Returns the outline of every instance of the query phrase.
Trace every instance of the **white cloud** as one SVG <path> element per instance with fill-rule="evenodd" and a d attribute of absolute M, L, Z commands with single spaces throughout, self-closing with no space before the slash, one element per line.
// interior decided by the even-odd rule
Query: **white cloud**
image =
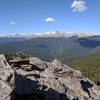
<path fill-rule="evenodd" d="M 49 17 L 44 20 L 47 22 L 56 22 L 54 18 L 53 17 Z"/>
<path fill-rule="evenodd" d="M 10 24 L 15 25 L 17 23 L 14 21 L 9 21 Z"/>
<path fill-rule="evenodd" d="M 74 0 L 72 4 L 71 5 L 72 10 L 75 12 L 82 12 L 86 10 L 87 9 L 86 2 L 83 0 Z"/>

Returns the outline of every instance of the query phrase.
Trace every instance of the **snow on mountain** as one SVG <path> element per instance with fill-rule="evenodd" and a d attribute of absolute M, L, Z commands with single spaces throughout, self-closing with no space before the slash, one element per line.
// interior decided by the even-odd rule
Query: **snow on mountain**
<path fill-rule="evenodd" d="M 41 37 L 39 38 L 44 37 L 65 37 L 66 38 L 75 36 L 78 37 L 87 37 L 93 35 L 93 34 L 83 32 L 79 33 L 69 32 L 63 32 L 57 31 L 53 31 L 51 32 L 37 33 L 27 34 L 29 33 L 14 33 L 7 36 L 7 37 L 16 38 L 24 38 L 28 39 L 30 38 L 34 38 Z"/>
<path fill-rule="evenodd" d="M 30 33 L 32 34 L 28 33 L 13 33 L 11 34 L 10 34 L 6 37 L 11 38 L 27 38 L 25 39 L 33 38 L 40 37 L 44 34 L 40 33 Z"/>
<path fill-rule="evenodd" d="M 47 37 L 65 37 L 66 38 L 75 36 L 80 37 L 87 37 L 92 35 L 93 34 L 83 32 L 79 33 L 69 32 L 63 32 L 57 31 L 53 31 L 51 32 L 47 32 L 42 35 L 42 36 Z"/>
<path fill-rule="evenodd" d="M 25 33 L 13 33 L 11 34 L 10 34 L 6 37 L 13 38 L 30 38 L 31 37 L 31 33 L 30 35 Z"/>

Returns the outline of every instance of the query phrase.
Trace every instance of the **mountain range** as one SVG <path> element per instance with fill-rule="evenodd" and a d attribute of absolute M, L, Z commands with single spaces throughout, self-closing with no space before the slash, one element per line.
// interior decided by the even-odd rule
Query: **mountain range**
<path fill-rule="evenodd" d="M 52 32 L 36 33 L 36 35 L 33 34 L 29 35 L 25 35 L 25 33 L 18 33 L 3 37 L 0 38 L 0 53 L 25 53 L 29 54 L 33 56 L 35 56 L 46 59 L 52 59 L 56 58 L 60 59 L 73 58 L 85 56 L 93 54 L 100 53 L 100 36 L 98 35 L 94 35 L 90 33 L 81 32 L 81 33 L 63 32 L 58 31 L 54 31 Z"/>
<path fill-rule="evenodd" d="M 66 37 L 66 38 L 74 36 L 81 37 L 85 37 L 93 35 L 92 34 L 92 33 L 78 32 L 66 32 L 56 31 L 52 31 L 50 32 L 36 33 L 30 33 L 32 34 L 26 33 L 14 33 L 10 34 L 7 36 L 5 37 L 14 38 L 24 38 L 28 39 L 31 38 L 44 37 Z"/>

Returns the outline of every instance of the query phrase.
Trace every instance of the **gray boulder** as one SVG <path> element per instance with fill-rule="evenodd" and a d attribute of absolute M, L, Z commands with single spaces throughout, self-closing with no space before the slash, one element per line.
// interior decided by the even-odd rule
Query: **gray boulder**
<path fill-rule="evenodd" d="M 33 66 L 33 69 L 37 69 L 41 71 L 45 69 L 46 67 L 47 69 L 47 66 L 45 62 L 46 61 L 43 61 L 40 59 L 36 57 L 30 57 L 30 64 L 34 65 Z"/>
<path fill-rule="evenodd" d="M 14 71 L 12 67 L 8 64 L 4 56 L 5 55 L 0 55 L 0 96 L 0 100 L 100 100 L 100 90 L 96 84 L 87 78 L 84 78 L 80 71 L 79 70 L 75 70 L 64 64 L 61 61 L 57 60 L 57 59 L 51 62 L 44 61 L 40 59 L 35 57 L 31 57 L 30 60 L 29 64 L 25 65 L 24 64 L 20 65 L 20 67 Z M 14 74 L 15 73 L 17 74 Z"/>
<path fill-rule="evenodd" d="M 12 68 L 7 62 L 6 57 L 5 59 L 4 55 L 0 55 L 0 100 L 10 100 L 10 94 L 12 93 L 13 87 L 10 86 L 14 84 L 14 70 Z"/>

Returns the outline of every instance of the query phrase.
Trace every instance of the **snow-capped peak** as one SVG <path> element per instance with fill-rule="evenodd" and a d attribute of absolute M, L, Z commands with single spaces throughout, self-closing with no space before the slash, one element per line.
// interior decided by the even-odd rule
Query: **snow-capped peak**
<path fill-rule="evenodd" d="M 27 39 L 32 38 L 45 37 L 65 37 L 66 38 L 75 36 L 80 37 L 87 37 L 92 35 L 93 34 L 82 32 L 77 33 L 71 32 L 63 32 L 57 31 L 53 31 L 51 32 L 37 33 L 27 34 L 29 33 L 15 33 L 8 35 L 8 37 L 17 38 L 27 38 L 25 39 L 29 38 Z"/>
<path fill-rule="evenodd" d="M 44 36 L 49 37 L 66 37 L 64 38 L 76 36 L 79 37 L 87 37 L 92 35 L 93 34 L 82 32 L 77 33 L 71 32 L 65 32 L 55 31 L 51 31 L 53 32 L 48 32 L 44 33 Z"/>
<path fill-rule="evenodd" d="M 26 34 L 24 33 L 11 33 L 13 34 L 9 34 L 7 37 L 17 38 L 21 38 L 26 37 Z"/>

